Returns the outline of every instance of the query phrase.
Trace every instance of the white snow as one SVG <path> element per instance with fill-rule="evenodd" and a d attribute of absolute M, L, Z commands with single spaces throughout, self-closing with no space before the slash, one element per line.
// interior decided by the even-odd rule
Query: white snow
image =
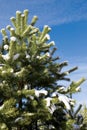
<path fill-rule="evenodd" d="M 1 34 L 4 30 L 5 32 L 5 28 L 2 28 L 1 30 Z"/>
<path fill-rule="evenodd" d="M 9 39 L 14 42 L 16 41 L 16 37 L 13 36 Z"/>
<path fill-rule="evenodd" d="M 12 73 L 15 71 L 11 68 L 10 71 Z"/>
<path fill-rule="evenodd" d="M 49 125 L 49 130 L 54 129 L 55 129 L 53 125 Z"/>
<path fill-rule="evenodd" d="M 21 17 L 25 17 L 25 15 L 23 14 L 21 14 Z"/>
<path fill-rule="evenodd" d="M 58 92 L 53 92 L 51 96 L 52 97 L 57 97 L 58 96 Z"/>
<path fill-rule="evenodd" d="M 8 50 L 9 46 L 7 44 L 5 45 L 4 46 L 4 50 Z"/>
<path fill-rule="evenodd" d="M 36 56 L 37 59 L 41 59 L 41 57 L 40 56 Z"/>
<path fill-rule="evenodd" d="M 50 44 L 55 45 L 55 42 L 53 41 L 50 42 L 52 43 Z"/>
<path fill-rule="evenodd" d="M 46 33 L 45 38 L 47 38 L 47 40 L 50 40 L 50 36 L 51 35 L 47 34 Z"/>
<path fill-rule="evenodd" d="M 48 51 L 46 54 L 47 57 L 50 57 L 50 53 Z"/>
<path fill-rule="evenodd" d="M 15 30 L 12 26 L 10 29 L 11 31 Z"/>
<path fill-rule="evenodd" d="M 44 94 L 46 96 L 48 93 L 49 92 L 43 89 L 41 90 L 35 90 L 35 94 L 38 98 L 40 95 L 40 94 Z"/>
<path fill-rule="evenodd" d="M 4 67 L 0 66 L 0 70 L 1 69 Z"/>
<path fill-rule="evenodd" d="M 21 11 L 18 10 L 15 12 L 21 14 Z"/>
<path fill-rule="evenodd" d="M 48 97 L 45 99 L 47 104 L 46 105 L 50 113 L 53 114 L 53 113 L 56 109 L 56 107 L 52 102 L 51 103 L 52 99 L 51 97 Z"/>
<path fill-rule="evenodd" d="M 3 69 L 2 74 L 5 74 L 7 72 L 4 70 Z"/>
<path fill-rule="evenodd" d="M 9 54 L 8 53 L 4 55 L 2 55 L 2 56 L 4 60 L 9 60 L 10 58 Z"/>
<path fill-rule="evenodd" d="M 81 90 L 81 87 L 80 86 L 76 88 L 76 90 L 77 92 Z"/>
<path fill-rule="evenodd" d="M 28 90 L 28 85 L 26 83 L 24 86 L 25 91 L 27 88 Z"/>
<path fill-rule="evenodd" d="M 44 28 L 49 28 L 50 31 L 52 29 L 47 25 L 45 25 Z"/>
<path fill-rule="evenodd" d="M 1 107 L 0 105 L 0 109 L 1 111 L 4 107 L 4 103 Z"/>
<path fill-rule="evenodd" d="M 67 92 L 67 88 L 63 87 L 60 87 L 60 89 L 59 87 L 57 91 L 60 92 Z"/>
<path fill-rule="evenodd" d="M 30 57 L 30 55 L 26 54 L 26 59 L 29 59 Z"/>
<path fill-rule="evenodd" d="M 69 98 L 66 96 L 62 94 L 59 94 L 59 98 L 58 96 L 59 101 L 63 102 L 68 110 L 72 109 L 71 108 L 70 103 L 70 98 Z"/>
<path fill-rule="evenodd" d="M 50 113 L 53 114 L 53 113 L 56 109 L 56 107 L 53 103 L 49 109 Z"/>
<path fill-rule="evenodd" d="M 47 103 L 47 107 L 49 107 L 51 103 L 52 98 L 50 97 L 48 97 L 45 99 Z"/>
<path fill-rule="evenodd" d="M 11 25 L 7 25 L 6 28 L 7 29 L 11 28 Z"/>
<path fill-rule="evenodd" d="M 34 100 L 34 97 L 30 95 L 29 94 L 29 98 L 32 100 Z"/>
<path fill-rule="evenodd" d="M 14 17 L 13 15 L 10 19 L 11 20 L 16 18 Z M 7 29 L 9 26 L 8 24 Z"/>

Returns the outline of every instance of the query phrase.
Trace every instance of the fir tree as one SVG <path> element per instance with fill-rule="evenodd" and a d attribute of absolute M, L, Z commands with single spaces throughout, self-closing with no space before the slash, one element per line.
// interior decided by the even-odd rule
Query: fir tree
<path fill-rule="evenodd" d="M 74 114 L 73 109 L 75 102 L 75 100 L 71 98 L 71 94 L 78 92 L 80 84 L 84 82 L 85 79 L 83 78 L 76 82 L 71 82 L 69 86 L 60 85 L 59 81 L 70 81 L 67 75 L 77 69 L 77 66 L 71 69 L 63 72 L 63 68 L 69 64 L 65 61 L 59 64 L 57 61 L 60 57 L 53 57 L 56 50 L 55 46 L 54 41 L 50 41 L 49 33 L 51 29 L 48 25 L 45 25 L 42 30 L 35 26 L 36 21 L 38 20 L 37 16 L 34 16 L 31 22 L 28 25 L 28 10 L 24 10 L 24 12 L 16 11 L 16 17 L 11 17 L 11 21 L 13 25 L 7 25 L 6 29 L 2 28 L 1 32 L 3 36 L 3 40 L 2 45 L 0 51 L 0 129 L 3 130 L 65 130 L 72 127 L 72 123 L 71 123 L 74 119 Z"/>

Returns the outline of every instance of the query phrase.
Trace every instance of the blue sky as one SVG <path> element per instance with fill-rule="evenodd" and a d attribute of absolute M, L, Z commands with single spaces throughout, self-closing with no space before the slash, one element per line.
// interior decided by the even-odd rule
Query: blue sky
<path fill-rule="evenodd" d="M 18 10 L 22 11 L 25 9 L 29 9 L 29 22 L 30 22 L 33 16 L 36 15 L 37 15 L 39 19 L 37 23 L 38 28 L 39 27 L 43 27 L 45 25 L 49 25 L 52 29 L 51 34 L 50 32 L 51 38 L 51 40 L 54 40 L 58 49 L 56 53 L 56 54 L 60 56 L 62 61 L 67 60 L 69 61 L 69 68 L 74 66 L 78 66 L 79 68 L 76 72 L 70 75 L 72 79 L 73 80 L 77 80 L 83 76 L 87 78 L 87 0 L 13 0 L 0 0 L 0 29 L 7 26 L 9 24 L 11 24 L 10 19 L 10 17 L 15 16 L 15 12 Z M 82 92 L 78 94 L 75 98 L 76 98 L 81 102 L 85 102 L 87 103 L 86 99 L 87 97 L 87 80 L 82 86 Z"/>

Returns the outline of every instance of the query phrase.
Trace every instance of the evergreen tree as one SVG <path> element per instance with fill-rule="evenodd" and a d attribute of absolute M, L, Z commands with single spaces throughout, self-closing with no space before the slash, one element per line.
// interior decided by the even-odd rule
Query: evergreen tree
<path fill-rule="evenodd" d="M 71 82 L 69 86 L 60 85 L 60 81 L 70 81 L 70 79 L 66 76 L 77 69 L 77 66 L 71 69 L 63 72 L 63 68 L 69 64 L 65 61 L 59 64 L 57 61 L 60 57 L 55 57 L 54 54 L 56 50 L 55 46 L 54 41 L 50 41 L 50 37 L 48 33 L 49 33 L 51 29 L 49 26 L 45 25 L 42 30 L 34 26 L 38 18 L 34 16 L 30 24 L 28 24 L 28 10 L 24 10 L 24 12 L 16 11 L 16 17 L 11 17 L 11 21 L 13 25 L 7 25 L 6 29 L 2 28 L 1 32 L 3 36 L 3 40 L 0 51 L 0 130 L 65 130 L 69 130 L 73 127 L 71 122 L 75 123 L 74 122 L 75 116 L 75 112 L 73 112 L 74 104 L 75 104 L 75 100 L 71 98 L 71 94 L 78 92 L 80 84 L 84 82 L 85 79 L 83 78 L 76 82 Z"/>

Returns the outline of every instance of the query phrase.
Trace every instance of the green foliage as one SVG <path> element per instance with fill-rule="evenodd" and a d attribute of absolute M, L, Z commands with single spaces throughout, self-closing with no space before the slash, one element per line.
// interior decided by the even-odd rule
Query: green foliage
<path fill-rule="evenodd" d="M 81 83 L 82 83 L 86 80 L 83 78 L 76 82 L 72 82 L 69 86 L 64 87 L 64 85 L 59 85 L 59 81 L 70 81 L 70 79 L 66 76 L 77 69 L 77 66 L 67 71 L 63 72 L 61 69 L 69 64 L 65 61 L 63 63 L 59 63 L 56 61 L 60 58 L 53 56 L 56 50 L 55 46 L 54 41 L 50 41 L 50 37 L 48 33 L 49 33 L 51 29 L 49 26 L 45 25 L 42 30 L 34 26 L 38 18 L 34 16 L 30 24 L 28 24 L 28 10 L 24 10 L 24 12 L 16 11 L 16 17 L 11 17 L 12 26 L 10 25 L 7 26 L 6 29 L 2 29 L 1 32 L 3 36 L 3 40 L 2 45 L 0 51 L 0 125 L 0 129 L 2 130 L 6 129 L 17 130 L 69 130 L 73 127 L 71 123 L 75 123 L 75 118 L 77 114 L 73 112 L 73 109 L 75 102 L 70 96 L 70 95 L 79 91 L 79 87 Z"/>
<path fill-rule="evenodd" d="M 83 121 L 81 125 L 81 130 L 87 130 L 87 109 L 86 105 L 83 105 L 83 107 L 80 111 L 80 113 L 83 117 Z"/>

